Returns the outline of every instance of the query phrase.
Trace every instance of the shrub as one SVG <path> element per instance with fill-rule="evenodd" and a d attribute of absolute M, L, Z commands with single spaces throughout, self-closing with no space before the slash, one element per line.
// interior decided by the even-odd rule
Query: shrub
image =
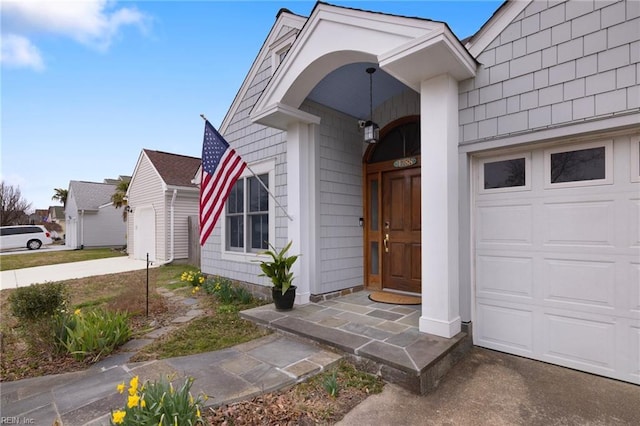
<path fill-rule="evenodd" d="M 182 386 L 176 390 L 170 380 L 162 380 L 152 382 L 146 381 L 143 386 L 139 386 L 138 376 L 136 376 L 130 380 L 127 396 L 127 403 L 123 409 L 111 412 L 111 425 L 157 425 L 161 426 L 186 425 L 204 425 L 205 421 L 201 415 L 200 409 L 203 401 L 199 395 L 195 400 L 190 391 L 194 378 L 187 378 Z M 124 393 L 125 387 L 124 382 L 117 386 L 118 393 Z"/>
<path fill-rule="evenodd" d="M 117 347 L 128 341 L 132 335 L 128 322 L 128 317 L 126 313 L 115 312 L 99 309 L 83 313 L 79 308 L 73 314 L 63 313 L 56 316 L 54 323 L 56 338 L 59 348 L 67 351 L 77 360 L 83 360 L 88 357 L 92 357 L 93 362 L 110 353 Z"/>
<path fill-rule="evenodd" d="M 47 282 L 49 283 L 37 284 L 26 287 L 20 287 L 14 290 L 9 297 L 12 314 L 20 320 L 29 321 L 50 317 L 56 313 L 65 309 L 67 302 L 67 290 L 64 283 Z"/>

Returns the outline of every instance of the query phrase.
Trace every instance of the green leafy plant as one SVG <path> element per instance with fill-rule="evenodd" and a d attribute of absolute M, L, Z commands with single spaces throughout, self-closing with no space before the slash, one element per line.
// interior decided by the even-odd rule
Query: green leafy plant
<path fill-rule="evenodd" d="M 252 303 L 253 297 L 250 292 L 243 287 L 235 285 L 228 279 L 220 277 L 216 277 L 213 280 L 209 279 L 203 284 L 203 288 L 207 293 L 215 296 L 221 303 L 226 304 L 236 303 L 247 304 Z"/>
<path fill-rule="evenodd" d="M 271 281 L 274 287 L 280 289 L 283 295 L 291 286 L 294 278 L 293 274 L 290 270 L 292 266 L 300 255 L 295 255 L 287 256 L 287 252 L 290 248 L 292 244 L 291 240 L 283 249 L 278 252 L 273 245 L 269 244 L 271 250 L 264 251 L 261 254 L 270 256 L 272 260 L 266 261 L 260 261 L 260 267 L 263 273 L 258 276 L 267 276 Z"/>
<path fill-rule="evenodd" d="M 110 353 L 117 347 L 128 341 L 131 336 L 131 330 L 128 323 L 128 314 L 99 309 L 83 313 L 79 308 L 73 314 L 65 313 L 56 316 L 54 322 L 57 343 L 60 349 L 68 352 L 77 360 L 83 360 L 91 356 L 93 362 Z"/>
<path fill-rule="evenodd" d="M 17 319 L 28 321 L 51 317 L 51 316 L 60 311 L 65 309 L 67 304 L 67 292 L 65 284 L 60 282 L 47 282 L 49 283 L 40 284 L 17 288 L 10 294 L 9 299 L 12 313 Z"/>
<path fill-rule="evenodd" d="M 335 371 L 330 375 L 326 376 L 323 382 L 323 387 L 331 397 L 336 398 L 339 393 L 339 384 L 337 378 L 337 372 Z"/>
<path fill-rule="evenodd" d="M 205 421 L 201 415 L 200 409 L 203 403 L 203 399 L 200 395 L 195 399 L 190 392 L 193 382 L 193 378 L 187 378 L 181 388 L 175 389 L 169 378 L 151 382 L 147 381 L 140 387 L 138 376 L 131 378 L 127 392 L 127 402 L 123 409 L 112 411 L 110 421 L 112 425 L 155 425 L 162 426 L 185 425 L 206 425 Z M 126 391 L 124 382 L 117 386 L 117 391 L 122 394 Z"/>

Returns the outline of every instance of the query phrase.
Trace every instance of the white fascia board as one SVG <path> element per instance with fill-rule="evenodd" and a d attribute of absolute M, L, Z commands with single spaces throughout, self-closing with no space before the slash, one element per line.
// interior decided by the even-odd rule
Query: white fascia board
<path fill-rule="evenodd" d="M 301 29 L 304 25 L 307 19 L 303 17 L 284 12 L 279 15 L 262 46 L 234 99 L 218 130 L 220 134 L 224 135 L 226 129 L 230 123 L 250 87 L 250 84 L 254 79 L 258 72 L 261 65 L 271 51 L 270 46 L 274 44 L 279 38 L 278 36 L 281 28 L 285 26 Z"/>
<path fill-rule="evenodd" d="M 504 30 L 533 0 L 510 0 L 496 11 L 496 12 L 469 41 L 465 46 L 473 57 L 477 58 Z"/>
<path fill-rule="evenodd" d="M 421 82 L 442 74 L 449 74 L 459 81 L 475 76 L 477 65 L 476 61 L 465 49 L 445 24 L 440 24 L 440 29 L 426 34 L 379 56 L 378 60 L 381 68 L 419 93 Z"/>
<path fill-rule="evenodd" d="M 136 175 L 141 164 L 142 159 L 145 154 L 144 155 L 144 150 L 143 148 L 140 152 L 138 159 L 134 168 L 133 174 L 132 174 L 129 186 L 128 187 L 125 196 L 128 200 L 129 194 L 129 192 L 131 188 L 131 183 L 134 179 Z"/>
<path fill-rule="evenodd" d="M 164 187 L 165 191 L 169 191 L 173 192 L 173 190 L 177 190 L 182 193 L 198 192 L 199 194 L 199 188 L 195 187 L 189 187 L 173 185 L 167 185 Z"/>
<path fill-rule="evenodd" d="M 288 105 L 278 102 L 263 109 L 257 114 L 251 114 L 250 119 L 251 121 L 270 127 L 286 131 L 290 123 L 301 122 L 307 124 L 320 124 L 320 117 L 314 115 L 294 108 Z"/>

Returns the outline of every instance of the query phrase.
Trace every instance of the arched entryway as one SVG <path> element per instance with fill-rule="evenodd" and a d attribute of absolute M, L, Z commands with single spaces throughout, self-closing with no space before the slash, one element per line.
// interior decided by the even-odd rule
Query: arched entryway
<path fill-rule="evenodd" d="M 364 170 L 365 230 L 364 234 L 365 252 L 365 282 L 368 289 L 421 293 L 421 194 L 420 123 L 418 115 L 394 121 L 384 128 L 379 142 L 368 147 L 364 157 Z"/>

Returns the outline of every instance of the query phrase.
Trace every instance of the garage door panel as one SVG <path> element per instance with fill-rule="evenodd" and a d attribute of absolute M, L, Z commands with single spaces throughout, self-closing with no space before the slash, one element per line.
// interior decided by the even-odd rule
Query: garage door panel
<path fill-rule="evenodd" d="M 628 299 L 630 312 L 635 315 L 640 316 L 640 263 L 629 263 L 629 280 L 630 284 L 629 289 L 630 293 Z"/>
<path fill-rule="evenodd" d="M 478 344 L 494 349 L 500 350 L 504 350 L 521 355 L 530 356 L 533 350 L 533 312 L 529 309 L 519 307 L 484 303 L 479 300 L 477 312 L 479 327 L 476 334 Z"/>
<path fill-rule="evenodd" d="M 578 316 L 568 316 L 564 311 L 562 316 L 545 312 L 544 319 L 546 340 L 543 340 L 544 347 L 542 351 L 544 358 L 563 365 L 569 366 L 603 374 L 611 374 L 615 365 L 615 322 L 607 321 L 602 318 L 586 318 L 582 315 Z"/>
<path fill-rule="evenodd" d="M 543 209 L 543 215 L 544 245 L 597 246 L 613 246 L 615 234 L 614 219 L 614 202 L 610 200 L 588 202 L 580 201 L 560 203 L 545 203 Z"/>
<path fill-rule="evenodd" d="M 620 362 L 621 366 L 630 365 L 629 376 L 638 383 L 640 383 L 640 324 L 632 325 L 627 328 L 627 337 L 622 341 L 626 341 L 628 345 L 627 351 L 623 351 L 619 355 L 624 358 Z M 626 359 L 626 354 L 628 354 L 629 360 Z"/>
<path fill-rule="evenodd" d="M 533 295 L 533 259 L 530 257 L 521 257 L 490 255 L 478 256 L 477 265 L 478 282 L 477 293 L 478 297 L 484 297 L 488 296 L 501 298 L 526 298 L 530 299 Z"/>
<path fill-rule="evenodd" d="M 528 205 L 509 205 L 478 207 L 478 244 L 519 244 L 530 245 L 532 238 L 532 223 L 533 211 L 532 207 L 529 203 Z"/>
<path fill-rule="evenodd" d="M 558 302 L 562 304 L 581 305 L 580 308 L 606 308 L 613 309 L 615 304 L 615 288 L 616 282 L 615 263 L 611 262 L 565 259 L 554 259 L 544 258 L 544 278 L 545 288 L 544 297 L 546 301 Z M 576 309 L 576 306 L 571 306 L 570 309 Z"/>

